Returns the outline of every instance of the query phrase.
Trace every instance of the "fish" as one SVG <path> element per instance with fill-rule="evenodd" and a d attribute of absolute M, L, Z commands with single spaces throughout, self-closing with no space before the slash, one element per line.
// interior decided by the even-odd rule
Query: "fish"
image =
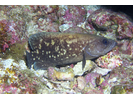
<path fill-rule="evenodd" d="M 29 50 L 30 51 L 26 51 L 26 56 L 27 64 L 28 68 L 31 68 L 32 65 L 35 70 L 47 70 L 48 67 L 52 67 L 60 65 L 70 64 L 82 61 L 82 68 L 84 68 L 87 59 L 88 60 L 93 59 L 98 57 L 104 55 L 114 48 L 117 44 L 114 40 L 105 38 L 105 37 L 95 35 L 87 33 L 69 33 L 51 32 L 39 32 L 41 33 L 37 33 L 30 36 L 28 40 Z"/>

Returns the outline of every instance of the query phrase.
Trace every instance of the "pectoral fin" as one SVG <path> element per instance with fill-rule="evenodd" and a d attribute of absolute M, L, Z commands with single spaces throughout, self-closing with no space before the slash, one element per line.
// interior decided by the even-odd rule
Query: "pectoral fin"
<path fill-rule="evenodd" d="M 86 64 L 85 53 L 83 50 L 83 57 L 82 66 L 82 70 L 83 70 Z"/>
<path fill-rule="evenodd" d="M 26 52 L 27 58 L 26 56 L 27 64 L 28 68 L 31 68 L 31 66 L 34 62 L 32 58 L 32 54 L 27 51 Z"/>

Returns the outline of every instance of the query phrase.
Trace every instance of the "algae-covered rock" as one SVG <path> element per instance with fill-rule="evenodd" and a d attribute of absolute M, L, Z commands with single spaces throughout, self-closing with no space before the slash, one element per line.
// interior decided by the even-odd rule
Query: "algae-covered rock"
<path fill-rule="evenodd" d="M 48 70 L 48 78 L 51 80 L 68 80 L 72 81 L 74 77 L 73 69 L 71 68 L 66 68 L 63 70 L 51 67 L 49 67 Z"/>
<path fill-rule="evenodd" d="M 123 86 L 122 85 L 119 85 L 112 87 L 111 92 L 111 94 L 125 94 L 126 92 Z"/>
<path fill-rule="evenodd" d="M 93 62 L 90 60 L 86 60 L 86 64 L 83 70 L 82 67 L 82 61 L 77 63 L 74 67 L 74 69 L 73 67 L 74 73 L 75 75 L 79 75 L 80 76 L 84 74 L 84 72 L 88 71 L 88 72 L 94 69 L 97 65 Z"/>

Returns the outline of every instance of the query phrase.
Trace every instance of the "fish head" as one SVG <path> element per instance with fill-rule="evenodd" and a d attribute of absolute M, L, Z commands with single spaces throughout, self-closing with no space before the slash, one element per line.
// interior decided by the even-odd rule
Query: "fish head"
<path fill-rule="evenodd" d="M 93 58 L 94 58 L 104 55 L 114 48 L 117 44 L 114 40 L 108 39 L 104 37 L 98 37 L 96 38 L 91 42 L 84 48 L 86 54 L 86 58 L 88 54 L 89 58 L 91 56 Z"/>

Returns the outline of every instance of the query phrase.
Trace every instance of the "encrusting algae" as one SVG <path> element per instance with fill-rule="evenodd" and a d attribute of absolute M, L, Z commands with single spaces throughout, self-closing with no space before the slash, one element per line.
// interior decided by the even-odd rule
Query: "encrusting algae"
<path fill-rule="evenodd" d="M 25 57 L 26 53 L 25 50 L 26 46 L 25 48 L 27 42 L 23 42 L 25 43 L 16 43 L 11 46 L 10 47 L 7 51 L 6 49 L 6 52 L 4 54 L 0 54 L 1 57 L 7 59 L 7 58 L 11 58 L 17 61 L 21 60 L 25 60 L 26 62 Z"/>

